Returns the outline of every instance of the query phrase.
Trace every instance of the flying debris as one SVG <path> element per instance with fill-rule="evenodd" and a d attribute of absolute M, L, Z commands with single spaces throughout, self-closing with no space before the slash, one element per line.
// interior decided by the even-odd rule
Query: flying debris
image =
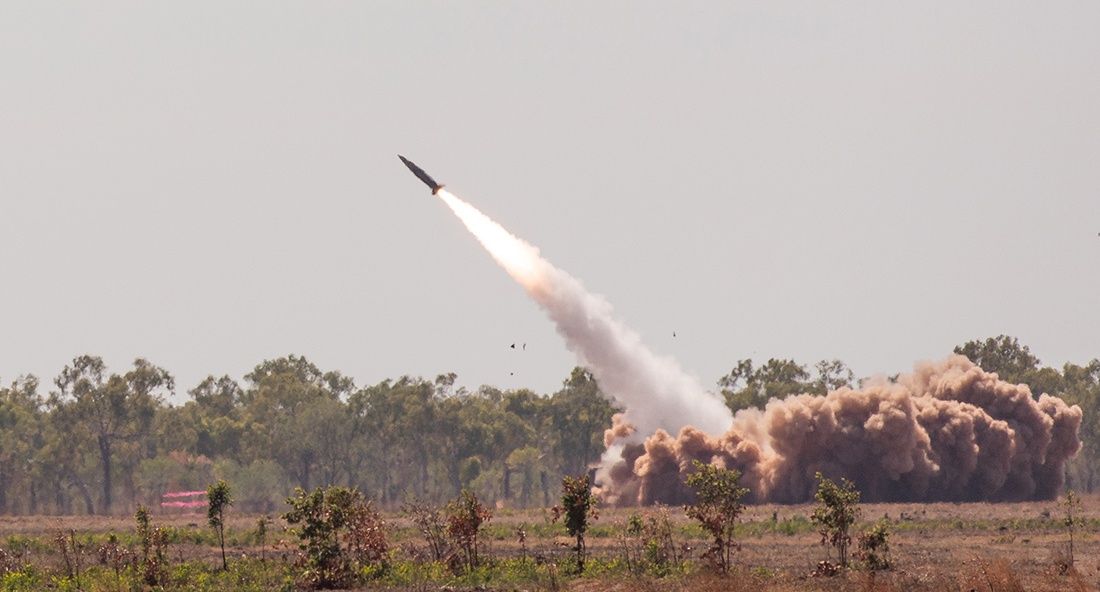
<path fill-rule="evenodd" d="M 436 195 L 443 185 L 439 184 L 429 175 L 425 171 L 409 160 L 402 156 L 398 155 L 400 159 L 409 169 L 415 175 L 431 189 L 433 195 Z"/>

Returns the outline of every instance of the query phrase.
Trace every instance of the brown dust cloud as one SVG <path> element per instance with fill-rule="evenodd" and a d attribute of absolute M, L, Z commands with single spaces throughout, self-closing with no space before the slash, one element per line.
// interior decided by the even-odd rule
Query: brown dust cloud
<path fill-rule="evenodd" d="M 804 394 L 770 401 L 764 410 L 741 410 L 726 434 L 716 437 L 686 425 L 675 437 L 660 429 L 641 443 L 625 445 L 621 459 L 610 467 L 600 495 L 611 505 L 681 504 L 695 501 L 684 483 L 694 460 L 742 472 L 741 485 L 750 489 L 746 502 L 797 503 L 812 500 L 817 487 L 816 474 L 853 481 L 865 502 L 966 501 L 1013 501 L 1055 499 L 1064 483 L 1064 466 L 1079 450 L 1078 430 L 1083 415 L 1080 408 L 1043 393 L 1036 400 L 1026 385 L 1012 385 L 957 355 L 940 362 L 918 363 L 913 373 L 899 376 L 896 383 L 883 381 L 860 390 L 842 388 L 823 396 Z M 632 431 L 620 421 L 604 435 L 608 444 Z"/>
<path fill-rule="evenodd" d="M 641 337 L 613 315 L 611 304 L 541 256 L 538 249 L 513 235 L 467 203 L 440 189 L 437 193 L 496 260 L 546 313 L 580 364 L 592 373 L 604 394 L 624 409 L 604 436 L 607 449 L 597 473 L 598 493 L 605 503 L 620 506 L 693 503 L 693 496 L 683 483 L 695 460 L 742 472 L 741 485 L 751 491 L 744 500 L 753 503 L 797 503 L 813 500 L 818 472 L 831 479 L 848 478 L 861 492 L 862 501 L 1013 501 L 1054 499 L 1064 484 L 1064 466 L 1080 449 L 1081 409 L 1043 393 L 1036 399 L 1026 386 L 1006 383 L 960 356 L 917 364 L 913 372 L 891 381 L 872 381 L 860 390 L 842 388 L 822 396 L 805 394 L 770 401 L 763 410 L 742 410 L 733 416 L 716 395 L 706 390 L 671 357 L 656 355 L 641 342 Z"/>

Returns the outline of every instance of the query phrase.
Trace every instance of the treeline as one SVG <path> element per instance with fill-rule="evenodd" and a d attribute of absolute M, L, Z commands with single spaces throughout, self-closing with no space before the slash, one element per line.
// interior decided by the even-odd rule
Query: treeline
<path fill-rule="evenodd" d="M 454 387 L 455 374 L 440 375 L 432 382 L 408 376 L 357 389 L 352 379 L 334 371 L 324 372 L 305 358 L 292 355 L 258 364 L 242 385 L 227 376 L 206 379 L 188 392 L 191 400 L 178 407 L 165 402 L 176 386 L 169 372 L 139 358 L 126 374 L 109 374 L 101 358 L 81 355 L 63 369 L 45 398 L 35 377 L 23 377 L 0 391 L 0 514 L 130 514 L 137 505 L 159 506 L 164 493 L 202 489 L 219 478 L 234 483 L 236 507 L 251 512 L 275 512 L 295 487 L 352 485 L 383 504 L 398 504 L 409 496 L 438 502 L 466 488 L 490 500 L 507 500 L 518 507 L 548 505 L 562 475 L 584 473 L 603 451 L 603 434 L 614 412 L 589 373 L 576 368 L 560 390 L 547 397 L 525 390 L 503 392 L 485 385 L 474 392 Z"/>
<path fill-rule="evenodd" d="M 140 505 L 158 507 L 164 493 L 202 489 L 220 478 L 234 484 L 236 507 L 247 512 L 275 512 L 295 487 L 356 486 L 367 496 L 393 508 L 412 497 L 440 503 L 467 489 L 486 499 L 516 507 L 548 507 L 563 476 L 584 474 L 604 451 L 603 434 L 617 409 L 602 396 L 591 374 L 576 367 L 557 392 L 545 396 L 528 390 L 504 391 L 485 385 L 474 391 L 454 387 L 455 374 L 439 375 L 432 381 L 407 376 L 360 388 L 338 371 L 323 371 L 303 357 L 293 355 L 260 363 L 240 383 L 227 376 L 209 377 L 188 391 L 189 401 L 176 407 L 165 402 L 177 387 L 170 372 L 139 358 L 125 374 L 110 373 L 98 356 L 80 356 L 62 370 L 46 393 L 36 376 L 25 376 L 0 389 L 0 514 L 125 514 Z M 967 343 L 954 349 L 1005 380 L 1029 384 L 1036 395 L 1044 391 L 1083 407 L 1082 452 L 1068 468 L 1068 487 L 1091 492 L 1100 485 L 1100 360 L 1083 366 L 1046 367 L 1015 339 L 1003 336 Z M 763 407 L 769 399 L 804 392 L 818 393 L 858 383 L 849 369 L 837 359 L 807 367 L 790 360 L 771 360 L 760 366 L 743 359 L 717 385 L 730 408 Z"/>

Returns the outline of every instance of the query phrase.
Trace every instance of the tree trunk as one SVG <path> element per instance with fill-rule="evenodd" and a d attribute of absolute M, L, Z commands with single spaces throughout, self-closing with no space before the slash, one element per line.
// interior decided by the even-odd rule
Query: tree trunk
<path fill-rule="evenodd" d="M 448 468 L 452 484 L 455 490 L 455 495 L 461 494 L 462 486 L 458 456 L 457 451 L 452 449 L 450 455 L 450 461 L 448 464 Z"/>
<path fill-rule="evenodd" d="M 521 508 L 527 509 L 530 497 L 531 491 L 532 472 L 529 468 L 525 468 L 523 474 L 523 480 L 521 488 L 520 498 Z"/>
<path fill-rule="evenodd" d="M 122 494 L 127 513 L 131 513 L 135 510 L 137 505 L 136 500 L 136 488 L 134 482 L 135 467 L 124 464 L 121 468 L 122 472 L 121 476 L 122 480 L 121 484 L 123 489 Z"/>
<path fill-rule="evenodd" d="M 90 494 L 86 486 L 75 470 L 70 470 L 71 478 L 83 497 L 89 515 L 95 515 L 94 505 Z"/>
<path fill-rule="evenodd" d="M 345 473 L 349 487 L 359 486 L 364 491 L 369 493 L 370 490 L 368 486 L 360 481 L 359 473 L 362 461 L 360 456 L 358 460 L 353 460 L 348 454 L 344 460 Z"/>
<path fill-rule="evenodd" d="M 389 495 L 390 471 L 389 452 L 388 448 L 383 447 L 379 461 L 380 469 L 378 473 L 379 483 L 381 490 L 380 498 L 384 504 L 392 501 Z"/>
<path fill-rule="evenodd" d="M 110 439 L 104 436 L 100 435 L 98 441 L 102 459 L 104 496 L 103 494 L 103 513 L 109 516 L 111 509 L 111 492 L 112 488 L 111 477 L 111 466 L 110 462 L 111 454 L 111 444 Z"/>
<path fill-rule="evenodd" d="M 390 476 L 390 460 L 392 453 L 389 435 L 384 426 L 381 426 L 376 437 L 376 446 L 381 454 L 378 456 L 379 466 L 375 467 L 381 471 L 374 471 L 378 477 L 381 490 L 381 494 L 380 498 L 383 502 L 388 503 L 392 501 L 389 496 Z M 368 473 L 372 472 L 368 466 Z"/>
<path fill-rule="evenodd" d="M 0 514 L 9 514 L 8 502 L 7 497 L 7 493 L 10 483 L 9 474 L 5 467 L 0 467 Z"/>
<path fill-rule="evenodd" d="M 61 476 L 59 474 L 54 482 L 55 488 L 55 515 L 68 515 L 68 496 L 64 489 Z"/>
<path fill-rule="evenodd" d="M 543 493 L 544 500 L 543 507 L 550 507 L 550 495 L 549 490 L 548 475 L 546 471 L 540 471 L 540 478 L 541 486 Z"/>
<path fill-rule="evenodd" d="M 426 493 L 428 488 L 428 465 L 429 461 L 427 452 L 422 452 L 421 456 L 420 477 L 419 484 L 420 494 L 421 498 L 426 497 Z"/>

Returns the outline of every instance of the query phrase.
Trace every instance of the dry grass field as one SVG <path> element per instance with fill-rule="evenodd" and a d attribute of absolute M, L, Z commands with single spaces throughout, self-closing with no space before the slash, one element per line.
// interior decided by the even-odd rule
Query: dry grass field
<path fill-rule="evenodd" d="M 835 577 L 809 577 L 820 560 L 833 559 L 808 521 L 814 505 L 748 507 L 743 516 L 745 530 L 736 559 L 737 574 L 729 577 L 694 576 L 690 578 L 617 577 L 580 579 L 552 585 L 585 592 L 617 592 L 679 590 L 921 590 L 998 591 L 1097 590 L 1100 578 L 1100 534 L 1093 525 L 1076 533 L 1074 569 L 1065 569 L 1069 540 L 1060 520 L 1066 511 L 1058 501 L 1018 503 L 861 504 L 863 521 L 870 524 L 885 518 L 893 524 L 889 550 L 897 569 L 876 574 L 852 572 Z M 39 546 L 24 544 L 26 560 L 41 567 L 56 568 L 59 558 L 47 543 L 55 531 L 73 529 L 79 534 L 134 533 L 134 520 L 129 517 L 0 517 L 0 546 L 11 553 L 20 541 L 39 540 Z M 545 510 L 496 510 L 486 537 L 488 551 L 495 557 L 518 557 L 524 551 L 514 534 L 519 526 L 527 524 L 526 554 L 530 557 L 560 557 L 568 554 L 572 541 L 545 524 Z M 592 556 L 609 559 L 625 556 L 632 541 L 625 535 L 629 515 L 656 516 L 657 509 L 604 509 L 587 543 Z M 674 527 L 674 543 L 693 561 L 707 545 L 679 508 L 668 508 L 668 516 Z M 232 514 L 227 525 L 236 543 L 227 550 L 232 557 L 259 557 L 260 551 L 247 533 L 255 528 L 256 516 Z M 220 561 L 220 550 L 205 541 L 181 540 L 169 546 L 170 558 L 179 561 Z M 393 546 L 408 549 L 423 544 L 405 518 L 391 514 Z M 204 516 L 153 516 L 154 523 L 187 532 L 204 531 Z M 1083 516 L 1100 525 L 1100 495 L 1090 495 L 1083 498 Z M 289 538 L 278 518 L 270 528 L 269 540 Z M 268 556 L 293 557 L 294 547 L 290 540 L 282 549 L 267 549 Z M 89 552 L 88 564 L 95 563 L 94 553 Z M 541 584 L 516 589 L 544 588 Z"/>

